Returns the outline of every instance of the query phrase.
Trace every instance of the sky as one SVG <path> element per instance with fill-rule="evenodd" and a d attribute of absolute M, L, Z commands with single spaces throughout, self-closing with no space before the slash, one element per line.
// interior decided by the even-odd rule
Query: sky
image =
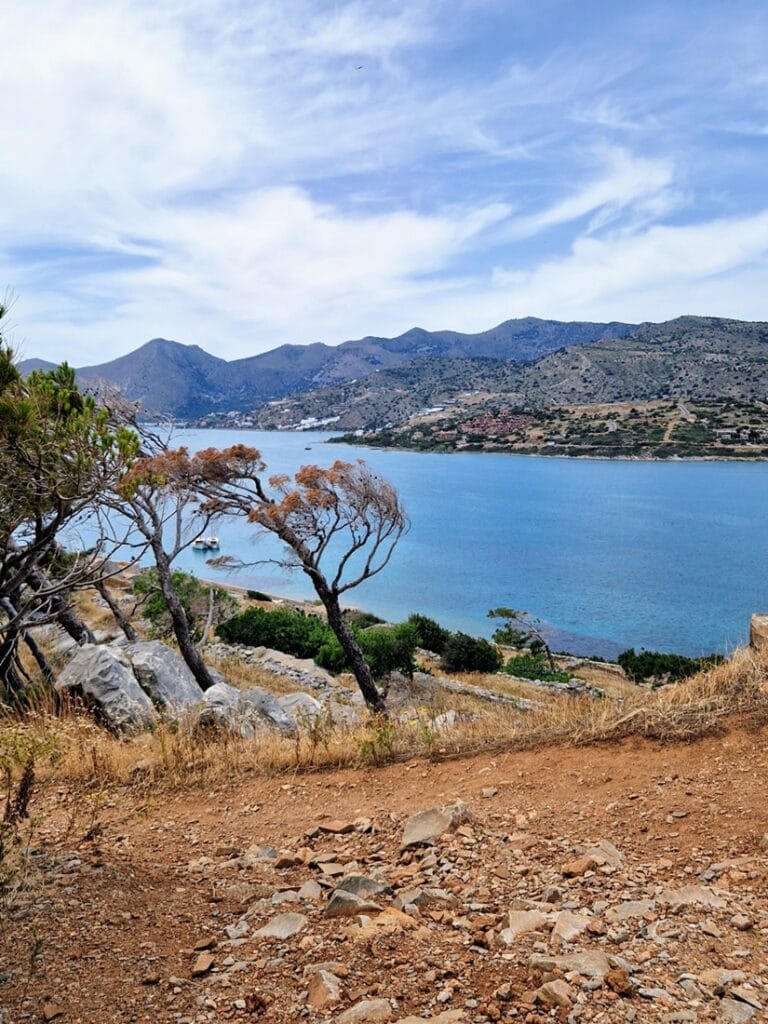
<path fill-rule="evenodd" d="M 658 321 L 689 313 L 768 320 L 768 7 L 763 0 L 408 0 L 28 0 L 0 5 L 0 125 L 0 292 L 12 300 L 5 335 L 23 354 L 87 365 L 106 361 L 161 335 L 231 359 L 263 351 L 282 343 L 337 342 L 367 335 L 394 336 L 414 326 L 479 331 L 516 316 L 590 320 Z"/>

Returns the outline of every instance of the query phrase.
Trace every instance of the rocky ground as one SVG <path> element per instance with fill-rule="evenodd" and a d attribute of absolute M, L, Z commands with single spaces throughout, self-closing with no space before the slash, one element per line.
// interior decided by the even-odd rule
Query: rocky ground
<path fill-rule="evenodd" d="M 571 748 L 280 777 L 235 780 L 210 792 L 148 793 L 138 785 L 93 795 L 55 786 L 35 795 L 23 879 L 0 898 L 0 1004 L 5 1024 L 21 1021 L 102 1022 L 348 1022 L 627 1021 L 762 1020 L 768 1007 L 768 778 L 767 731 L 735 729 L 721 737 L 671 747 L 640 741 L 583 750 Z"/>

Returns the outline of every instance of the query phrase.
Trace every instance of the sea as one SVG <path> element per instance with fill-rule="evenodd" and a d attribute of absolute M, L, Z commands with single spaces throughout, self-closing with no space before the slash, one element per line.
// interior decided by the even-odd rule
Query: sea
<path fill-rule="evenodd" d="M 270 473 L 293 472 L 306 462 L 328 465 L 335 459 L 363 459 L 399 489 L 411 523 L 385 571 L 348 594 L 348 603 L 397 622 L 413 611 L 428 615 L 449 628 L 488 638 L 495 627 L 486 612 L 501 605 L 526 611 L 543 621 L 555 649 L 610 658 L 629 647 L 696 655 L 729 651 L 746 640 L 751 613 L 768 610 L 768 463 L 587 460 L 509 455 L 413 453 L 326 442 L 330 434 L 228 430 L 180 430 L 175 440 L 193 450 L 243 443 L 259 448 Z M 212 568 L 202 552 L 186 550 L 177 565 L 200 576 L 295 598 L 313 598 L 312 586 L 303 574 L 268 563 L 282 552 L 243 518 L 227 518 L 215 525 L 223 553 L 245 564 L 228 573 Z"/>

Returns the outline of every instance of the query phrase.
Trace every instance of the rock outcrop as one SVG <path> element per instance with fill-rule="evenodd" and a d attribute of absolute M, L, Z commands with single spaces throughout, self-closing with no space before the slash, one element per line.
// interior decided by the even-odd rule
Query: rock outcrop
<path fill-rule="evenodd" d="M 156 711 L 151 700 L 138 683 L 128 661 L 115 650 L 105 646 L 86 645 L 80 648 L 58 677 L 55 687 L 58 692 L 81 698 L 86 705 L 93 710 L 97 718 L 113 730 L 128 733 L 141 731 L 151 726 L 156 720 Z"/>

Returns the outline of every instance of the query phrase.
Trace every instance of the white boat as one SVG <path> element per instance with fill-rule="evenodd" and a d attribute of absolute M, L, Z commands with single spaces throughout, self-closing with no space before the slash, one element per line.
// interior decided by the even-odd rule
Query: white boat
<path fill-rule="evenodd" d="M 220 545 L 218 537 L 214 536 L 196 538 L 192 544 L 193 549 L 203 551 L 218 550 Z"/>

